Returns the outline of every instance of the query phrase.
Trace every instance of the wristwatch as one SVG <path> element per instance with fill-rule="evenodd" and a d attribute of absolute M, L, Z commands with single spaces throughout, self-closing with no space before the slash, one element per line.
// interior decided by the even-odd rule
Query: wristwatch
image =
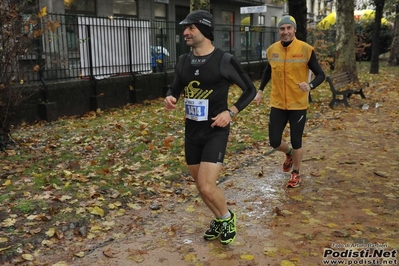
<path fill-rule="evenodd" d="M 232 110 L 228 109 L 227 109 L 231 117 L 234 117 L 235 115 L 235 114 Z"/>
<path fill-rule="evenodd" d="M 314 88 L 313 84 L 311 83 L 309 83 L 309 86 L 311 90 Z"/>

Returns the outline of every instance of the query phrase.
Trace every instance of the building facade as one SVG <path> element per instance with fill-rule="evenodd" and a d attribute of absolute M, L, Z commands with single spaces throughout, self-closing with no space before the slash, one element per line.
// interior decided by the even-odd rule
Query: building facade
<path fill-rule="evenodd" d="M 183 35 L 183 27 L 178 24 L 190 11 L 190 0 L 37 0 L 40 7 L 45 6 L 52 19 L 61 22 L 59 28 L 56 33 L 57 37 L 44 41 L 45 44 L 52 44 L 44 48 L 47 54 L 48 62 L 46 69 L 54 68 L 54 62 L 64 62 L 65 70 L 45 72 L 45 80 L 82 76 L 106 77 L 110 75 L 133 72 L 144 73 L 168 70 L 173 69 L 178 57 L 189 49 L 185 43 Z M 215 24 L 215 46 L 234 54 L 241 61 L 264 60 L 264 50 L 279 38 L 276 28 L 278 19 L 283 15 L 284 4 L 272 4 L 272 0 L 212 0 L 210 5 Z M 50 58 L 58 55 L 60 59 Z M 129 68 L 129 64 L 134 66 Z"/>

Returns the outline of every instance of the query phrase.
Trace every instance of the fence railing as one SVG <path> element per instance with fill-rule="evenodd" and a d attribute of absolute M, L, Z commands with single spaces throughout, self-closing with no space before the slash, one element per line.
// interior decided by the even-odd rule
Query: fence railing
<path fill-rule="evenodd" d="M 48 14 L 50 21 L 57 21 L 60 26 L 53 31 L 46 31 L 41 38 L 31 43 L 36 49 L 30 49 L 29 53 L 18 58 L 19 66 L 17 70 L 19 79 L 25 82 L 34 81 L 51 81 L 84 78 L 100 79 L 116 75 L 160 72 L 173 69 L 179 56 L 190 50 L 184 40 L 182 26 L 175 22 L 159 20 L 152 21 L 127 18 L 101 17 L 93 17 L 77 15 L 59 14 Z M 264 52 L 266 47 L 277 40 L 277 28 L 254 26 L 216 25 L 214 45 L 233 54 L 241 61 L 265 60 Z M 40 71 L 32 71 L 36 67 L 40 65 Z"/>
<path fill-rule="evenodd" d="M 103 17 L 95 17 L 65 14 L 48 14 L 48 21 L 57 22 L 58 27 L 53 31 L 44 31 L 43 37 L 32 40 L 32 47 L 27 54 L 15 59 L 18 66 L 11 69 L 17 80 L 23 80 L 24 82 L 39 81 L 43 82 L 83 78 L 84 79 L 101 79 L 118 75 L 133 75 L 141 73 L 152 73 L 173 70 L 179 55 L 189 51 L 183 36 L 183 27 L 176 22 L 157 20 L 152 21 L 127 18 Z M 266 60 L 265 52 L 266 48 L 279 39 L 277 27 L 253 26 L 215 25 L 214 40 L 215 46 L 234 55 L 242 62 L 249 62 Z M 319 49 L 320 43 L 334 43 L 335 36 L 333 31 L 324 31 L 321 35 L 314 31 L 308 33 L 308 42 L 316 47 L 318 53 L 325 52 L 320 58 L 331 55 L 330 47 Z"/>

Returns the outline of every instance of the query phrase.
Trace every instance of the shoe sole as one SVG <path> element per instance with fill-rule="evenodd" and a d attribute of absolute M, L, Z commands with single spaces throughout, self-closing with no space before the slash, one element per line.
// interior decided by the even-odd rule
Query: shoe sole
<path fill-rule="evenodd" d="M 204 239 L 208 241 L 214 240 L 220 237 L 220 235 L 216 236 L 212 236 L 208 237 L 209 236 L 204 235 Z"/>
<path fill-rule="evenodd" d="M 236 238 L 236 236 L 232 237 L 234 238 L 225 241 L 221 241 L 222 244 L 224 245 L 228 245 L 232 243 Z"/>

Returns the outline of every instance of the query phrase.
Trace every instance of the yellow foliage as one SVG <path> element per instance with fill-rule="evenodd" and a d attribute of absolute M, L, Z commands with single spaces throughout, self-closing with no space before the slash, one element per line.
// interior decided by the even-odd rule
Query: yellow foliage
<path fill-rule="evenodd" d="M 332 12 L 317 24 L 317 29 L 323 30 L 327 30 L 334 26 L 336 22 L 336 12 Z M 374 20 L 375 15 L 375 11 L 373 10 L 358 10 L 354 11 L 354 19 L 358 21 L 364 21 L 372 19 Z M 390 23 L 384 18 L 382 18 L 381 23 L 387 25 Z"/>
<path fill-rule="evenodd" d="M 38 17 L 41 18 L 47 15 L 47 7 L 43 7 L 38 13 Z"/>

